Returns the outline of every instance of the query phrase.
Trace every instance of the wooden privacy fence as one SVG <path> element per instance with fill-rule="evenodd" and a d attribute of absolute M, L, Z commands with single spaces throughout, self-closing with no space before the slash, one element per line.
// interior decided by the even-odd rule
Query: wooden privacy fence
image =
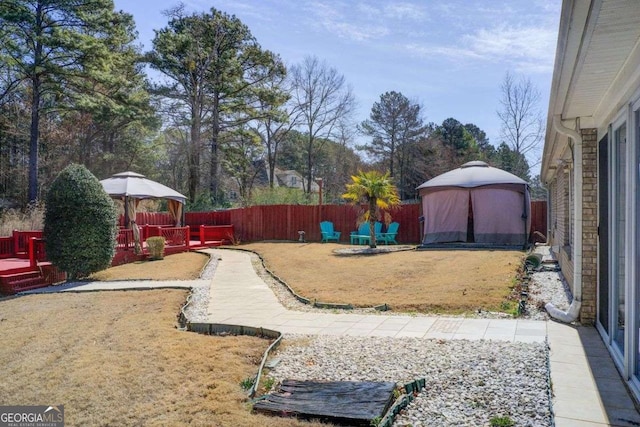
<path fill-rule="evenodd" d="M 342 231 L 341 241 L 349 243 L 349 233 L 357 229 L 357 220 L 359 213 L 357 208 L 349 205 L 268 205 L 234 209 L 218 212 L 196 213 L 186 213 L 185 221 L 189 225 L 203 224 L 205 220 L 211 221 L 212 225 L 233 224 L 236 238 L 243 242 L 250 241 L 279 240 L 299 240 L 299 231 L 304 231 L 306 241 L 321 241 L 321 235 L 319 225 L 321 221 L 333 221 L 335 231 Z M 419 216 L 419 205 L 406 205 L 391 212 L 393 220 L 401 223 L 397 241 L 408 243 L 418 243 L 420 239 Z"/>
<path fill-rule="evenodd" d="M 531 204 L 531 233 L 530 242 L 545 242 L 547 233 L 547 201 L 532 201 Z M 538 231 L 541 235 L 533 233 Z"/>
<path fill-rule="evenodd" d="M 343 232 L 340 241 L 349 243 L 349 232 L 357 230 L 357 219 L 362 209 L 351 205 L 268 205 L 207 212 L 186 212 L 184 222 L 194 230 L 198 230 L 200 225 L 234 225 L 235 239 L 242 242 L 272 240 L 299 240 L 299 231 L 304 231 L 306 241 L 320 241 L 321 237 L 319 225 L 321 221 L 333 221 L 335 231 Z M 420 243 L 422 235 L 420 219 L 421 211 L 421 204 L 407 204 L 389 212 L 393 220 L 400 224 L 397 240 L 401 243 L 412 244 Z M 546 216 L 546 201 L 533 201 L 532 206 L 532 225 L 531 232 L 537 231 L 545 235 L 547 231 Z M 165 225 L 171 219 L 168 213 L 139 213 L 136 221 L 138 225 L 151 224 Z"/>

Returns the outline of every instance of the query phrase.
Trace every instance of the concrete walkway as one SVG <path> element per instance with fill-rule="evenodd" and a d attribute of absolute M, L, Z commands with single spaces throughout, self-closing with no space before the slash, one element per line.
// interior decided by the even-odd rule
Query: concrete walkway
<path fill-rule="evenodd" d="M 408 337 L 449 339 L 490 339 L 526 342 L 544 342 L 547 334 L 547 322 L 523 320 L 477 319 L 412 316 L 348 314 L 334 314 L 329 310 L 325 313 L 291 311 L 282 306 L 272 291 L 255 272 L 251 265 L 250 255 L 241 251 L 225 250 L 210 250 L 220 260 L 212 282 L 210 303 L 208 311 L 208 321 L 212 323 L 224 323 L 269 328 L 285 333 L 367 336 Z"/>
<path fill-rule="evenodd" d="M 470 319 L 445 317 L 345 314 L 290 311 L 282 306 L 266 283 L 254 272 L 249 253 L 233 250 L 210 249 L 205 251 L 220 259 L 210 284 L 211 294 L 207 317 L 209 322 L 269 328 L 285 333 L 363 336 L 407 337 L 450 339 L 482 339 L 515 342 L 544 342 L 548 337 L 555 420 L 555 427 L 640 426 L 640 417 L 598 333 L 591 327 L 579 327 L 553 322 L 512 319 Z M 102 290 L 168 288 L 186 288 L 208 285 L 206 280 L 156 282 L 148 281 L 97 282 L 78 283 L 35 290 L 29 293 L 97 291 Z"/>

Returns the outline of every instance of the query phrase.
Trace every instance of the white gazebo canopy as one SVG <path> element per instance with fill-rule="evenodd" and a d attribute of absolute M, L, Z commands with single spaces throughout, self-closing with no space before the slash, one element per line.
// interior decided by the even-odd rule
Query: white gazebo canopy
<path fill-rule="evenodd" d="M 125 211 L 125 219 L 127 227 L 133 230 L 136 243 L 136 250 L 140 249 L 139 232 L 138 228 L 135 223 L 136 215 L 136 208 L 139 201 L 143 199 L 167 199 L 169 212 L 173 219 L 176 226 L 182 225 L 183 206 L 186 201 L 186 197 L 180 193 L 162 184 L 146 178 L 145 176 L 131 171 L 116 174 L 109 178 L 100 181 L 105 191 L 113 198 L 123 200 Z"/>
<path fill-rule="evenodd" d="M 162 199 L 174 200 L 182 204 L 186 203 L 186 197 L 180 193 L 164 185 L 146 178 L 145 176 L 134 172 L 129 171 L 116 174 L 107 179 L 100 181 L 103 187 L 108 194 L 115 198 L 131 197 L 137 199 L 161 198 Z"/>

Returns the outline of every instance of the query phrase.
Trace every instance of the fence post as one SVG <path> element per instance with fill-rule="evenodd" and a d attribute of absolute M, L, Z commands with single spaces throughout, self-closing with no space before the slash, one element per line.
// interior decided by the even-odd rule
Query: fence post
<path fill-rule="evenodd" d="M 12 234 L 13 240 L 13 254 L 16 255 L 18 254 L 19 250 L 19 234 L 18 230 L 13 230 Z"/>
<path fill-rule="evenodd" d="M 35 242 L 36 238 L 34 237 L 29 237 L 28 240 L 28 254 L 30 263 L 30 267 L 36 267 L 37 263 L 35 251 Z"/>
<path fill-rule="evenodd" d="M 189 251 L 190 245 L 190 226 L 186 226 L 185 231 L 185 240 L 187 251 Z"/>

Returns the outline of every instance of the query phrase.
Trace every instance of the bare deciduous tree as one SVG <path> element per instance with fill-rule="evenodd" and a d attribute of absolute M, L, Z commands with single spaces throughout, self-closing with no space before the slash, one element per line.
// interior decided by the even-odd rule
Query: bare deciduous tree
<path fill-rule="evenodd" d="M 540 94 L 529 78 L 520 77 L 517 81 L 514 75 L 507 73 L 501 86 L 501 97 L 500 102 L 501 108 L 497 113 L 501 123 L 502 140 L 515 152 L 520 154 L 519 159 L 528 160 L 530 166 L 539 163 L 539 151 L 543 136 L 544 124 L 539 106 Z"/>
<path fill-rule="evenodd" d="M 291 70 L 292 86 L 292 101 L 301 111 L 301 125 L 306 135 L 305 153 L 307 158 L 306 183 L 306 192 L 310 195 L 312 182 L 314 178 L 313 170 L 315 157 L 322 147 L 325 141 L 333 137 L 340 121 L 351 114 L 356 103 L 350 87 L 345 82 L 344 76 L 339 74 L 337 70 L 320 61 L 317 57 L 306 57 L 300 65 L 293 66 Z"/>

